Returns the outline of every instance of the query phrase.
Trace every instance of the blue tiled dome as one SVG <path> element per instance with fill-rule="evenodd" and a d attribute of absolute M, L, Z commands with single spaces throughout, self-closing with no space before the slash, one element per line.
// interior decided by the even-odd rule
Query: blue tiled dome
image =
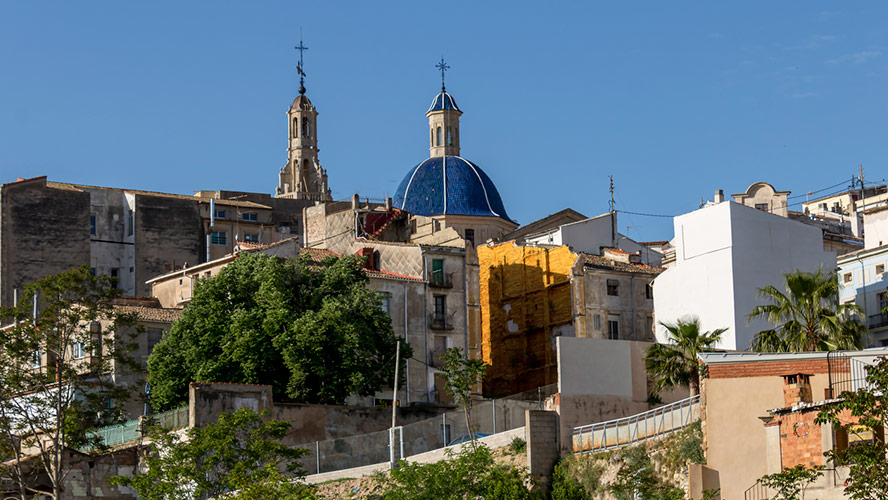
<path fill-rule="evenodd" d="M 448 92 L 443 91 L 434 98 L 427 112 L 446 110 L 451 110 L 460 111 L 452 96 Z"/>
<path fill-rule="evenodd" d="M 448 215 L 491 216 L 509 220 L 501 198 L 493 183 L 480 167 L 458 156 L 428 158 L 410 171 L 401 182 L 393 198 L 395 206 L 414 214 L 423 216 Z M 446 157 L 446 169 L 441 165 Z"/>

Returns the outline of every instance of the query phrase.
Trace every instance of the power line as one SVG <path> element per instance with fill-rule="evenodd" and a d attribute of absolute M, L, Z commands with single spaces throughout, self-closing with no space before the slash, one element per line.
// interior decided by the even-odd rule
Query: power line
<path fill-rule="evenodd" d="M 658 214 L 653 214 L 636 212 L 620 210 L 615 210 L 615 212 L 625 214 L 642 216 L 653 217 L 671 218 L 675 217 L 674 215 Z"/>

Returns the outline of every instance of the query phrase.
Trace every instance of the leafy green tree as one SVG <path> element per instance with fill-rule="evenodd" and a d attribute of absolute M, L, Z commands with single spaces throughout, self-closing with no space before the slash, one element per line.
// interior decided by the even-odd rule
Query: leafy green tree
<path fill-rule="evenodd" d="M 843 430 L 850 435 L 862 427 L 873 431 L 873 440 L 869 442 L 859 442 L 843 450 L 834 449 L 826 452 L 825 456 L 839 465 L 849 465 L 849 476 L 846 482 L 845 493 L 855 500 L 888 499 L 888 448 L 885 441 L 885 426 L 888 421 L 888 358 L 883 357 L 875 364 L 867 367 L 866 386 L 855 392 L 846 391 L 839 395 L 840 401 L 825 408 L 817 415 L 816 423 L 830 423 L 838 430 Z"/>
<path fill-rule="evenodd" d="M 349 394 L 370 395 L 392 380 L 394 368 L 393 360 L 398 339 L 393 333 L 388 315 L 381 309 L 378 294 L 366 288 L 368 280 L 358 259 L 353 257 L 331 257 L 314 266 L 307 258 L 285 261 L 269 255 L 244 253 L 214 277 L 197 281 L 191 302 L 169 332 L 155 348 L 148 362 L 152 404 L 159 409 L 173 408 L 186 402 L 188 385 L 192 381 L 234 382 L 271 385 L 277 397 L 286 397 L 299 402 L 329 404 L 342 403 Z M 411 348 L 401 341 L 402 358 L 411 357 Z"/>
<path fill-rule="evenodd" d="M 376 477 L 384 486 L 382 500 L 457 500 L 483 498 L 487 500 L 528 499 L 542 499 L 541 494 L 530 490 L 531 482 L 526 473 L 516 468 L 495 463 L 491 452 L 486 446 L 468 447 L 462 448 L 456 456 L 449 449 L 447 459 L 433 463 L 423 464 L 401 461 L 398 468 L 391 470 L 391 477 Z"/>
<path fill-rule="evenodd" d="M 804 500 L 804 491 L 808 485 L 817 479 L 822 474 L 823 466 L 809 468 L 804 465 L 798 465 L 790 468 L 784 468 L 781 472 L 763 476 L 760 480 L 760 483 L 769 488 L 775 490 L 776 496 L 771 496 L 772 500 Z"/>
<path fill-rule="evenodd" d="M 785 293 L 770 285 L 759 289 L 759 295 L 772 303 L 754 307 L 746 322 L 762 317 L 776 327 L 758 332 L 753 339 L 750 348 L 758 352 L 792 352 L 860 349 L 868 333 L 865 326 L 857 320 L 861 310 L 856 304 L 838 304 L 838 283 L 835 273 L 824 274 L 819 270 L 815 273 L 797 271 L 785 274 Z"/>
<path fill-rule="evenodd" d="M 644 357 L 647 372 L 654 379 L 654 392 L 659 393 L 665 389 L 682 386 L 689 387 L 691 395 L 699 394 L 699 361 L 696 354 L 712 350 L 726 329 L 722 328 L 711 332 L 701 332 L 700 320 L 696 317 L 691 316 L 678 319 L 675 324 L 660 322 L 662 326 L 666 328 L 669 336 L 668 343 L 651 345 L 647 350 Z"/>
<path fill-rule="evenodd" d="M 258 413 L 248 408 L 242 408 L 236 411 L 221 414 L 216 424 L 187 430 L 187 439 L 180 439 L 176 433 L 156 433 L 152 435 L 148 453 L 143 459 L 143 472 L 132 476 L 115 476 L 111 483 L 131 487 L 145 500 L 188 500 L 196 498 L 241 498 L 313 498 L 311 489 L 296 482 L 305 476 L 297 460 L 306 454 L 306 450 L 279 444 L 291 426 L 287 422 L 268 420 L 269 411 Z"/>
<path fill-rule="evenodd" d="M 471 424 L 470 415 L 472 404 L 472 399 L 471 395 L 473 388 L 477 386 L 486 371 L 486 363 L 480 359 L 470 359 L 458 348 L 449 348 L 441 356 L 443 366 L 441 373 L 445 380 L 445 386 L 449 393 L 453 396 L 454 402 L 463 407 L 467 429 L 474 446 L 475 436 Z"/>
<path fill-rule="evenodd" d="M 133 324 L 134 318 L 115 309 L 110 301 L 119 293 L 112 278 L 92 275 L 87 265 L 41 279 L 26 287 L 15 307 L 0 309 L 0 324 L 5 325 L 0 333 L 0 456 L 7 460 L 0 464 L 0 473 L 9 482 L 5 485 L 18 490 L 23 500 L 33 478 L 28 472 L 36 461 L 52 488 L 51 496 L 59 499 L 68 470 L 65 448 L 95 448 L 104 445 L 91 431 L 103 426 L 125 421 L 124 404 L 130 397 L 132 388 L 111 381 L 112 370 L 119 375 L 137 368 L 130 354 L 133 348 L 131 336 L 119 334 L 124 328 Z M 101 331 L 92 330 L 89 326 L 101 320 L 107 326 Z"/>

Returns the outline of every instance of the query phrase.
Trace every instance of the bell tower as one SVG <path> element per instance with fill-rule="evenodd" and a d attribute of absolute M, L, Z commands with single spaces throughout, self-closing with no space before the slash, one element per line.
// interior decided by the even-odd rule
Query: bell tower
<path fill-rule="evenodd" d="M 317 133 L 317 111 L 305 93 L 304 80 L 306 75 L 303 69 L 303 52 L 309 48 L 300 43 L 295 49 L 301 51 L 297 68 L 300 78 L 299 95 L 293 102 L 287 113 L 288 119 L 288 159 L 286 164 L 280 171 L 279 185 L 276 190 L 276 197 L 318 201 L 332 201 L 331 193 L 327 185 L 327 173 L 318 160 Z"/>
<path fill-rule="evenodd" d="M 442 90 L 435 98 L 426 114 L 429 120 L 430 157 L 451 156 L 459 156 L 460 152 L 459 131 L 459 118 L 462 113 L 457 106 L 452 96 L 446 92 L 445 81 L 445 71 L 450 68 L 443 59 L 435 66 L 440 69 L 442 78 Z"/>

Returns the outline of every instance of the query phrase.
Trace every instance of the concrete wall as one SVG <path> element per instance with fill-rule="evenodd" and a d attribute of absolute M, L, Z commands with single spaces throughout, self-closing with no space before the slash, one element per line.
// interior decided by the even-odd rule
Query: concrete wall
<path fill-rule="evenodd" d="M 746 350 L 755 333 L 770 326 L 763 320 L 756 320 L 747 325 L 746 317 L 754 306 L 764 303 L 758 296 L 758 289 L 771 284 L 783 290 L 784 274 L 798 270 L 813 272 L 821 268 L 828 273 L 835 267 L 835 256 L 823 251 L 821 230 L 791 220 L 730 202 L 723 202 L 675 218 L 676 264 L 656 278 L 654 288 L 654 306 L 657 313 L 657 322 L 673 322 L 686 315 L 698 315 L 703 331 L 726 327 L 719 348 Z M 656 338 L 663 343 L 668 338 L 665 329 L 659 323 L 656 327 Z"/>
<path fill-rule="evenodd" d="M 888 345 L 888 316 L 880 314 L 888 300 L 888 273 L 885 272 L 888 267 L 888 247 L 876 247 L 839 258 L 838 265 L 839 299 L 840 303 L 847 303 L 852 302 L 860 306 L 864 320 L 868 324 L 871 336 L 868 345 L 871 347 Z M 877 266 L 881 266 L 882 273 L 877 272 Z"/>
<path fill-rule="evenodd" d="M 864 243 L 866 250 L 888 244 L 888 210 L 882 209 L 874 209 L 869 211 L 865 212 L 864 219 Z"/>
<path fill-rule="evenodd" d="M 90 262 L 90 197 L 88 193 L 72 189 L 58 189 L 47 187 L 45 176 L 33 179 L 5 184 L 0 187 L 0 306 L 13 306 L 14 289 L 21 290 L 27 285 L 41 278 Z"/>
<path fill-rule="evenodd" d="M 654 318 L 653 299 L 647 297 L 646 288 L 658 275 L 653 269 L 648 273 L 628 272 L 589 267 L 583 267 L 581 277 L 575 277 L 575 297 L 574 310 L 578 316 L 575 320 L 577 337 L 583 337 L 605 339 L 609 338 L 608 320 L 614 317 L 618 318 L 619 330 L 619 339 L 648 341 L 653 339 L 653 324 Z M 616 280 L 618 284 L 618 296 L 607 295 L 607 280 Z M 595 316 L 598 316 L 597 329 Z"/>
<path fill-rule="evenodd" d="M 555 464 L 561 456 L 559 435 L 558 431 L 559 425 L 559 416 L 556 412 L 540 410 L 527 410 L 525 432 L 526 437 L 528 472 L 530 476 L 538 480 L 544 488 L 548 488 L 548 480 L 551 476 Z"/>
<path fill-rule="evenodd" d="M 136 295 L 149 295 L 151 290 L 145 282 L 149 279 L 171 271 L 186 264 L 195 265 L 205 259 L 205 240 L 197 201 L 146 195 L 136 195 L 136 222 L 135 277 L 137 285 Z"/>

